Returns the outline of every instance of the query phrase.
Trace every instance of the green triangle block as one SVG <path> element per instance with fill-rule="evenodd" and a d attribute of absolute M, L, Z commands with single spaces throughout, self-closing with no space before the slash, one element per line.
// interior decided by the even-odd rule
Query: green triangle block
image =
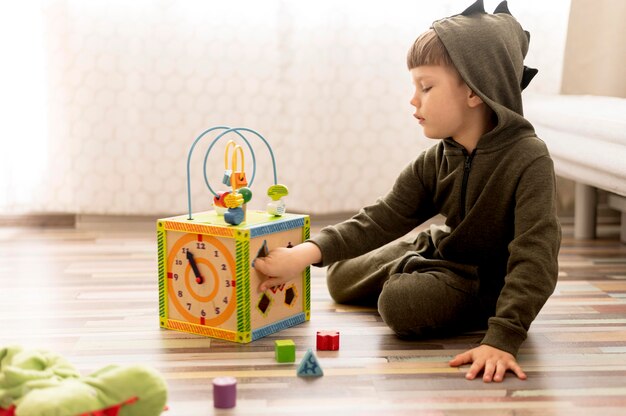
<path fill-rule="evenodd" d="M 323 371 L 315 355 L 312 351 L 312 349 L 308 349 L 299 366 L 297 372 L 297 376 L 302 377 L 318 377 L 323 376 Z"/>

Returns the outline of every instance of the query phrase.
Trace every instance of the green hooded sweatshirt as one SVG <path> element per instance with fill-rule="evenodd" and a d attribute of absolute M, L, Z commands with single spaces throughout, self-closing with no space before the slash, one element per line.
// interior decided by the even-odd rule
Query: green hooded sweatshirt
<path fill-rule="evenodd" d="M 445 138 L 422 153 L 402 171 L 389 193 L 363 209 L 351 219 L 332 227 L 327 227 L 310 240 L 320 248 L 323 260 L 321 266 L 362 255 L 402 236 L 438 214 L 445 216 L 445 226 L 424 232 L 419 237 L 423 242 L 415 253 L 397 253 L 403 258 L 404 271 L 418 272 L 443 267 L 452 271 L 448 284 L 461 290 L 469 288 L 478 280 L 481 292 L 495 307 L 482 343 L 516 354 L 531 324 L 555 288 L 558 272 L 557 258 L 561 237 L 560 226 L 556 215 L 555 178 L 553 164 L 545 144 L 536 135 L 532 126 L 523 116 L 521 92 L 537 71 L 524 66 L 523 61 L 528 49 L 529 35 L 511 15 L 505 1 L 491 14 L 486 13 L 480 0 L 461 14 L 435 21 L 433 28 L 443 43 L 463 80 L 494 111 L 497 121 L 495 128 L 483 135 L 472 155 L 451 139 Z"/>

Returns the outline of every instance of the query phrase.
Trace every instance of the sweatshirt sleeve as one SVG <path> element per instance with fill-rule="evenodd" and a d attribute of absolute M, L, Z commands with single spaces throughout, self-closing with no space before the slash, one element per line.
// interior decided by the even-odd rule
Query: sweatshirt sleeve
<path fill-rule="evenodd" d="M 516 200 L 514 230 L 514 238 L 509 245 L 509 257 L 504 285 L 497 301 L 495 315 L 489 319 L 487 332 L 481 344 L 490 345 L 516 355 L 522 342 L 526 339 L 529 327 L 555 288 L 558 275 L 558 254 L 561 238 L 561 232 L 556 213 L 555 179 L 552 161 L 547 155 L 534 161 L 524 172 L 519 181 L 515 196 Z"/>
<path fill-rule="evenodd" d="M 387 195 L 377 200 L 375 204 L 362 208 L 360 212 L 350 219 L 336 225 L 322 229 L 320 233 L 309 241 L 317 245 L 322 253 L 322 262 L 315 266 L 324 266 L 342 260 L 353 258 L 377 248 L 407 233 L 428 219 L 435 215 L 432 199 L 424 186 L 422 176 L 425 153 L 421 154 L 416 160 L 403 169 L 391 190 Z"/>

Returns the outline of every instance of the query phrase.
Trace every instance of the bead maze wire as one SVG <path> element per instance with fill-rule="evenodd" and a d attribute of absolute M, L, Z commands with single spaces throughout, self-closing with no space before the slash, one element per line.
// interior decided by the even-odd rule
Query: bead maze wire
<path fill-rule="evenodd" d="M 212 132 L 218 130 L 223 130 L 211 143 L 205 154 L 203 168 L 204 178 L 206 186 L 213 195 L 218 196 L 210 184 L 206 173 L 208 157 L 212 149 L 218 141 L 230 133 L 235 133 L 245 142 L 252 156 L 253 173 L 248 186 L 252 186 L 256 172 L 256 157 L 252 146 L 245 136 L 240 132 L 245 132 L 252 133 L 263 141 L 269 151 L 272 163 L 274 185 L 278 185 L 276 164 L 273 150 L 265 138 L 257 132 L 251 129 L 243 127 L 233 128 L 226 126 L 217 126 L 208 129 L 201 133 L 194 141 L 189 150 L 187 161 L 187 188 L 188 210 L 188 220 L 193 220 L 192 211 L 190 169 L 192 154 L 197 144 L 203 137 Z"/>

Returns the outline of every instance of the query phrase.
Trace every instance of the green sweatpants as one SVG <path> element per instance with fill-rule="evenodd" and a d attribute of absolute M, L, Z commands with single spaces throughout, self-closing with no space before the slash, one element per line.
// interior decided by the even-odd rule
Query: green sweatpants
<path fill-rule="evenodd" d="M 377 306 L 382 319 L 395 333 L 402 337 L 424 337 L 434 335 L 452 335 L 467 331 L 487 328 L 487 319 L 494 314 L 496 297 L 481 294 L 479 279 L 471 281 L 458 275 L 454 271 L 438 266 L 437 262 L 420 256 L 418 239 L 396 241 L 356 258 L 335 263 L 329 266 L 327 274 L 327 281 L 330 294 L 337 303 Z"/>

